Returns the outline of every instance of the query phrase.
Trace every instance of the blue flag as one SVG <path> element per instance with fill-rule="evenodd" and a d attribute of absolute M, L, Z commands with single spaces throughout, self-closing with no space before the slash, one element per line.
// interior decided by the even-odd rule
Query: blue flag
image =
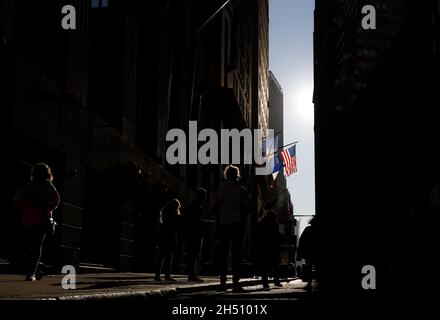
<path fill-rule="evenodd" d="M 279 134 L 277 134 L 274 138 L 268 139 L 263 140 L 263 146 L 264 156 L 266 156 L 269 163 L 273 168 L 272 174 L 277 172 L 281 169 L 283 164 L 281 160 L 280 160 L 278 156 L 278 152 Z"/>

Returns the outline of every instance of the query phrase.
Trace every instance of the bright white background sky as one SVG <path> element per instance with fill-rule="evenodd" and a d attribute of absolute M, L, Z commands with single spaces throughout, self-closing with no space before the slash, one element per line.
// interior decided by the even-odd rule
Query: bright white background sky
<path fill-rule="evenodd" d="M 283 89 L 284 97 L 284 143 L 288 144 L 299 140 L 297 147 L 297 160 L 298 172 L 287 178 L 288 186 L 294 204 L 295 214 L 315 214 L 314 151 L 313 110 L 312 96 L 313 92 L 313 28 L 314 0 L 269 0 L 269 40 L 270 44 L 269 55 L 269 61 L 270 69 L 274 74 Z"/>

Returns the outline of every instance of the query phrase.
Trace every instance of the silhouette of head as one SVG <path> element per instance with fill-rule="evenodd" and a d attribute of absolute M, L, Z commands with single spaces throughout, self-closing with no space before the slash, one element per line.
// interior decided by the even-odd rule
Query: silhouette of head
<path fill-rule="evenodd" d="M 226 180 L 233 181 L 238 181 L 240 177 L 240 171 L 238 167 L 232 165 L 228 165 L 224 171 L 224 177 Z"/>
<path fill-rule="evenodd" d="M 47 164 L 43 163 L 38 163 L 33 166 L 31 173 L 31 181 L 40 182 L 48 181 L 52 182 L 53 178 L 50 167 Z"/>
<path fill-rule="evenodd" d="M 170 220 L 176 213 L 176 215 L 180 215 L 180 211 L 181 205 L 178 199 L 171 199 L 165 206 L 165 207 L 160 210 L 160 216 L 159 214 L 161 224 L 165 222 Z"/>
<path fill-rule="evenodd" d="M 181 213 L 179 211 L 181 207 L 181 205 L 178 199 L 172 199 L 168 204 L 169 209 L 174 212 L 175 210 L 177 213 Z"/>

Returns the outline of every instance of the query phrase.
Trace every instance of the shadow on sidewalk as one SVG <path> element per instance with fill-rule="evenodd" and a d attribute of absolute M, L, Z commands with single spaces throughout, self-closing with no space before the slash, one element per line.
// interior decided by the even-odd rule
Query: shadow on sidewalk
<path fill-rule="evenodd" d="M 160 287 L 174 284 L 187 284 L 187 281 L 176 281 L 174 282 L 170 281 L 166 281 L 158 282 L 153 280 L 153 277 L 149 280 L 144 277 L 145 281 L 133 280 L 124 280 L 118 277 L 114 277 L 108 281 L 103 281 L 103 279 L 109 279 L 107 278 L 100 278 L 99 281 L 77 281 L 76 284 L 77 286 L 81 286 L 81 290 L 91 290 L 112 288 L 121 287 L 130 287 L 147 285 L 152 286 L 156 286 Z M 53 286 L 59 286 L 58 282 L 50 285 Z M 127 279 L 133 279 L 132 277 Z"/>

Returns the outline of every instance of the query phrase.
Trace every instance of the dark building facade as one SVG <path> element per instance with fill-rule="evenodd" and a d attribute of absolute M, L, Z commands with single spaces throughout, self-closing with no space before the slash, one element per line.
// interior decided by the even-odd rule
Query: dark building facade
<path fill-rule="evenodd" d="M 284 236 L 284 240 L 282 248 L 282 263 L 287 264 L 294 263 L 294 254 L 297 234 L 295 232 L 295 226 L 296 222 L 293 215 L 294 213 L 294 208 L 289 190 L 287 188 L 287 182 L 282 167 L 275 179 L 275 183 L 271 192 L 274 196 L 274 199 L 270 209 L 276 210 L 281 227 L 281 231 Z M 269 70 L 269 128 L 273 129 L 276 135 L 278 135 L 278 146 L 280 150 L 283 145 L 284 147 L 284 127 L 283 123 L 284 119 L 284 106 L 283 89 L 273 73 Z"/>
<path fill-rule="evenodd" d="M 362 266 L 373 265 L 377 272 L 377 289 L 383 292 L 389 289 L 400 293 L 412 286 L 403 278 L 423 272 L 428 279 L 435 275 L 435 263 L 430 253 L 436 241 L 434 226 L 438 224 L 438 186 L 440 182 L 438 158 L 434 153 L 439 140 L 437 113 L 434 106 L 438 104 L 439 70 L 439 16 L 440 6 L 438 1 L 346 1 L 316 1 L 315 14 L 315 85 L 314 100 L 315 106 L 316 210 L 320 225 L 320 272 L 324 287 L 362 292 Z M 374 5 L 377 10 L 377 30 L 365 30 L 361 29 L 362 5 Z M 421 265 L 410 263 L 420 255 L 428 259 Z M 428 285 L 429 281 L 420 285 Z"/>
<path fill-rule="evenodd" d="M 5 151 L 2 163 L 8 169 L 2 182 L 4 193 L 1 199 L 2 206 L 10 208 L 2 214 L 13 223 L 11 200 L 16 189 L 28 179 L 31 164 L 41 160 L 53 167 L 54 183 L 62 196 L 62 204 L 54 214 L 60 225 L 56 236 L 51 240 L 47 261 L 56 267 L 67 264 L 99 265 L 119 270 L 152 270 L 155 257 L 155 240 L 159 208 L 175 196 L 185 204 L 197 187 L 206 187 L 211 193 L 219 185 L 223 168 L 219 165 L 169 165 L 166 160 L 166 133 L 173 128 L 179 128 L 188 133 L 188 121 L 198 121 L 199 128 L 259 128 L 259 115 L 268 104 L 258 96 L 261 89 L 267 91 L 266 85 L 258 86 L 258 78 L 267 67 L 267 62 L 259 62 L 259 55 L 267 57 L 267 45 L 257 36 L 268 27 L 267 17 L 261 18 L 260 10 L 268 10 L 267 1 L 234 1 L 222 7 L 223 1 L 94 1 L 76 0 L 69 3 L 76 8 L 77 30 L 62 30 L 61 25 L 63 3 L 55 0 L 31 3 L 23 0 L 8 0 L 1 3 L 1 26 L 0 74 L 2 89 L 2 144 Z M 0 257 L 11 257 L 12 249 L 7 240 L 15 235 L 2 223 Z M 254 178 L 251 166 L 242 167 L 244 183 L 250 186 Z"/>
<path fill-rule="evenodd" d="M 279 145 L 282 146 L 284 145 L 284 134 L 283 136 L 284 128 L 283 122 L 284 116 L 284 104 L 283 91 L 282 87 L 278 81 L 273 73 L 269 71 L 269 123 L 269 127 L 275 130 L 275 133 L 279 133 Z"/>
<path fill-rule="evenodd" d="M 278 142 L 279 147 L 284 146 L 284 123 L 283 125 L 284 117 L 284 107 L 283 90 L 281 86 L 273 73 L 269 70 L 269 127 L 275 131 L 275 135 L 279 135 Z M 286 187 L 286 181 L 285 176 L 281 175 L 276 179 L 280 179 L 279 183 Z"/>
<path fill-rule="evenodd" d="M 283 123 L 284 119 L 284 109 L 283 90 L 281 86 L 273 73 L 269 71 L 269 127 L 274 130 L 276 136 L 278 134 L 278 147 L 281 148 L 284 144 L 284 127 Z M 291 202 L 290 194 L 287 188 L 287 182 L 282 168 L 276 177 L 275 192 L 277 199 L 276 203 L 273 207 L 280 211 L 280 215 L 283 217 L 282 220 L 291 220 L 293 217 L 293 206 Z"/>

